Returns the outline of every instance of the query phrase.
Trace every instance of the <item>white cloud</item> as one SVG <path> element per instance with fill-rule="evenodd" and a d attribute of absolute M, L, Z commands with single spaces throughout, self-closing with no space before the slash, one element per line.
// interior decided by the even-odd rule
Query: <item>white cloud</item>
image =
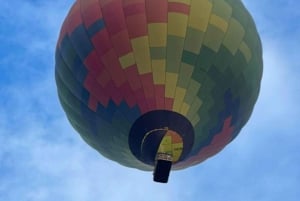
<path fill-rule="evenodd" d="M 11 82 L 0 81 L 1 104 L 0 113 L 0 199 L 9 201 L 18 200 L 39 201 L 58 200 L 73 201 L 96 200 L 169 200 L 175 201 L 188 200 L 255 200 L 259 201 L 278 200 L 297 201 L 300 195 L 298 188 L 300 179 L 298 147 L 300 143 L 297 130 L 299 110 L 299 65 L 295 58 L 299 48 L 295 45 L 284 42 L 286 36 L 272 38 L 272 21 L 264 16 L 261 6 L 271 5 L 273 1 L 254 2 L 247 1 L 253 10 L 263 36 L 265 68 L 261 93 L 252 118 L 235 141 L 215 157 L 198 166 L 181 171 L 171 173 L 169 184 L 165 185 L 153 183 L 151 172 L 143 172 L 133 169 L 126 168 L 104 158 L 83 142 L 75 131 L 70 127 L 58 102 L 53 73 L 54 58 L 53 54 L 58 31 L 71 1 L 23 1 L 14 0 L 1 2 L 1 24 L 5 20 L 6 31 L 0 34 L 0 40 L 20 48 L 5 51 L 0 59 L 1 71 L 6 70 Z M 14 37 L 6 38 L 4 34 L 9 34 Z M 18 5 L 17 11 L 10 5 Z M 297 16 L 297 11 L 291 11 Z"/>
<path fill-rule="evenodd" d="M 297 63 L 287 58 L 285 53 L 282 53 L 281 47 L 279 46 L 277 41 L 273 41 L 265 40 L 264 45 L 264 74 L 263 76 L 260 97 L 258 101 L 256 111 L 261 113 L 259 117 L 263 123 L 275 124 L 276 125 L 282 124 L 282 126 L 293 126 L 291 125 L 300 113 L 298 104 L 300 99 L 300 87 L 296 78 L 300 76 L 300 69 L 294 69 L 293 66 L 296 67 Z"/>

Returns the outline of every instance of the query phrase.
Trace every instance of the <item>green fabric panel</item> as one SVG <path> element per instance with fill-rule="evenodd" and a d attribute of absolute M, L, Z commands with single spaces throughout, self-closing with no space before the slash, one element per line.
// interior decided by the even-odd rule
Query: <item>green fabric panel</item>
<path fill-rule="evenodd" d="M 201 46 L 202 43 L 204 38 L 204 32 L 198 30 L 190 27 L 188 27 L 187 30 L 186 36 L 184 44 L 184 50 L 187 51 L 195 53 L 199 53 Z"/>
<path fill-rule="evenodd" d="M 82 102 L 75 96 L 73 92 L 71 92 L 70 88 L 65 84 L 66 80 L 62 81 L 61 77 L 57 74 L 56 75 L 56 80 L 57 86 L 58 86 L 60 90 L 58 92 L 60 98 L 66 102 L 69 106 L 74 109 L 76 113 L 80 114 L 81 112 L 81 110 L 80 110 Z"/>
<path fill-rule="evenodd" d="M 216 85 L 212 79 L 208 76 L 205 82 L 202 86 L 198 93 L 198 97 L 203 101 L 203 104 L 200 109 L 198 113 L 200 117 L 201 121 L 201 125 L 202 125 L 204 130 L 205 126 L 207 128 L 211 127 L 211 124 L 217 121 L 215 120 L 219 118 L 217 116 L 213 116 L 210 112 L 210 109 L 215 105 L 215 101 L 211 93 L 214 88 Z M 209 135 L 208 132 L 201 131 L 201 135 Z"/>
<path fill-rule="evenodd" d="M 248 28 L 246 31 L 244 38 L 245 43 L 247 44 L 250 49 L 252 53 L 252 57 L 254 53 L 253 51 L 260 51 L 260 49 L 258 47 L 258 43 L 260 43 L 260 39 L 259 41 L 258 38 L 257 33 L 255 29 Z M 261 53 L 259 52 L 255 53 L 257 54 Z"/>
<path fill-rule="evenodd" d="M 195 65 L 197 58 L 198 55 L 195 54 L 191 52 L 184 50 L 183 49 L 182 58 L 182 62 L 190 65 Z"/>
<path fill-rule="evenodd" d="M 210 137 L 210 133 L 209 129 L 214 125 L 218 118 L 219 117 L 214 116 L 210 113 L 210 109 L 212 108 L 214 104 L 214 100 L 210 97 L 209 97 L 205 100 L 203 100 L 204 103 L 204 101 L 208 104 L 203 104 L 203 106 L 201 107 L 199 112 L 201 121 L 199 125 L 199 126 L 196 127 L 197 132 L 195 138 L 195 142 L 193 142 L 200 146 Z"/>
<path fill-rule="evenodd" d="M 59 77 L 56 78 L 57 84 L 57 85 L 60 89 L 58 92 L 59 98 L 62 105 L 66 113 L 69 120 L 74 128 L 79 132 L 82 137 L 85 136 L 86 139 L 90 139 L 86 142 L 89 144 L 93 147 L 97 146 L 96 143 L 98 141 L 92 133 L 90 129 L 89 124 L 86 120 L 81 114 L 81 109 L 79 108 L 83 107 L 82 102 L 75 97 L 72 93 L 65 85 Z"/>
<path fill-rule="evenodd" d="M 186 27 L 186 34 L 185 38 L 167 35 L 167 47 L 150 47 L 150 55 L 152 60 L 166 60 L 166 72 L 178 73 L 177 87 L 186 88 L 176 95 L 191 107 L 186 116 L 192 121 L 199 115 L 200 120 L 195 127 L 195 141 L 191 155 L 193 156 L 206 146 L 211 144 L 212 140 L 222 127 L 224 119 L 231 117 L 236 120 L 231 122 L 234 130 L 231 134 L 234 138 L 249 119 L 259 92 L 260 82 L 262 74 L 262 51 L 261 42 L 254 21 L 240 0 L 209 0 L 213 6 L 211 15 L 218 15 L 210 21 L 205 33 L 190 27 Z M 153 169 L 137 160 L 131 152 L 128 143 L 128 135 L 132 122 L 125 111 L 131 112 L 131 108 L 123 102 L 119 105 L 111 102 L 105 109 L 99 106 L 97 112 L 92 112 L 87 105 L 89 94 L 82 83 L 86 79 L 85 74 L 88 70 L 82 62 L 86 56 L 80 49 L 79 43 L 83 42 L 82 50 L 87 50 L 86 54 L 90 53 L 92 47 L 88 43 L 90 39 L 81 38 L 80 32 L 71 32 L 65 24 L 63 29 L 69 31 L 68 33 L 72 38 L 72 42 L 67 34 L 59 37 L 63 39 L 57 51 L 60 57 L 56 57 L 56 80 L 59 98 L 62 105 L 72 126 L 78 131 L 86 142 L 106 157 L 126 166 L 146 170 Z M 218 17 L 229 23 L 226 34 L 221 29 L 225 30 L 226 26 Z M 80 15 L 68 15 L 70 21 L 73 17 Z M 113 41 L 107 41 L 107 47 Z M 143 77 L 147 79 L 152 75 L 148 75 Z M 240 42 L 244 42 L 240 50 Z M 230 95 L 226 94 L 230 89 Z M 74 46 L 78 49 L 76 53 Z"/>
<path fill-rule="evenodd" d="M 79 113 L 74 108 L 68 101 L 68 99 L 61 94 L 59 94 L 59 98 L 64 109 L 64 111 L 66 111 L 68 115 L 68 119 L 72 119 L 72 120 L 76 126 L 81 128 L 79 129 L 84 131 L 84 133 L 89 134 L 90 132 L 89 125 L 88 127 L 88 122 L 82 117 L 81 113 Z"/>
<path fill-rule="evenodd" d="M 184 42 L 184 38 L 179 37 L 170 35 L 168 35 L 167 40 L 167 72 L 178 73 L 180 67 L 182 54 Z"/>
<path fill-rule="evenodd" d="M 177 84 L 177 86 L 184 88 L 187 88 L 189 83 L 187 80 L 190 80 L 191 77 L 194 69 L 194 66 L 188 65 L 184 63 L 182 63 L 180 69 L 179 76 Z"/>
<path fill-rule="evenodd" d="M 219 83 L 218 84 L 216 88 L 217 89 L 223 90 L 223 89 L 228 87 L 228 83 L 230 83 L 231 79 L 226 73 L 227 72 L 223 72 L 216 66 L 212 65 L 209 71 L 208 72 L 208 77 L 209 75 L 211 79 L 214 80 L 215 83 Z M 223 94 L 221 91 L 217 91 L 217 93 L 219 92 L 219 95 L 223 96 L 224 92 Z M 216 89 L 215 91 L 212 91 L 212 93 L 216 93 Z"/>
<path fill-rule="evenodd" d="M 239 50 L 233 58 L 231 66 L 232 71 L 234 74 L 234 78 L 237 78 L 246 67 L 247 66 L 247 62 L 244 57 L 242 53 Z"/>
<path fill-rule="evenodd" d="M 82 102 L 75 97 L 68 87 L 64 84 L 58 74 L 57 77 L 57 85 L 59 88 L 59 95 L 61 103 L 64 109 L 68 115 L 68 118 L 74 128 L 80 133 L 82 138 L 92 147 L 99 151 L 102 155 L 110 159 L 116 160 L 123 165 L 131 167 L 139 163 L 139 167 L 144 170 L 150 170 L 150 167 L 147 166 L 138 161 L 134 157 L 131 153 L 127 143 L 128 139 L 128 133 L 123 132 L 123 135 L 120 135 L 120 130 L 129 129 L 130 126 L 125 118 L 121 119 L 121 114 L 115 115 L 118 117 L 113 120 L 112 124 L 108 123 L 101 122 L 101 127 L 98 127 L 98 134 L 96 137 L 93 133 L 89 128 L 89 124 L 86 120 L 81 114 L 80 108 L 84 106 Z M 114 132 L 112 132 L 112 125 L 118 125 Z M 73 76 L 69 76 L 70 79 Z M 110 133 L 110 135 L 107 134 Z"/>
<path fill-rule="evenodd" d="M 202 90 L 200 89 L 201 87 L 201 83 L 199 83 L 196 81 L 192 79 L 189 84 L 187 90 L 187 92 L 184 99 L 184 102 L 190 105 L 191 105 L 193 101 L 196 97 L 199 90 Z"/>
<path fill-rule="evenodd" d="M 199 70 L 198 68 L 197 72 L 195 69 L 194 71 L 191 78 L 197 81 L 202 84 L 203 83 L 204 83 L 207 78 L 206 72 L 205 71 L 201 71 L 201 69 Z"/>
<path fill-rule="evenodd" d="M 213 0 L 213 6 L 212 13 L 216 14 L 217 15 L 224 19 L 226 21 L 228 21 L 232 14 L 232 9 L 231 5 L 229 5 L 226 1 L 222 0 Z"/>
<path fill-rule="evenodd" d="M 228 48 L 232 54 L 235 54 L 239 47 L 242 41 L 245 34 L 245 31 L 241 24 L 236 20 L 234 18 L 230 20 L 228 29 L 223 41 L 224 46 Z"/>
<path fill-rule="evenodd" d="M 60 53 L 67 66 L 70 68 L 74 65 L 75 58 L 78 57 L 77 53 L 73 46 L 72 45 L 72 44 L 69 38 L 67 37 L 62 41 L 64 41 L 63 45 L 65 45 L 60 49 Z"/>
<path fill-rule="evenodd" d="M 166 47 L 151 47 L 150 50 L 151 59 L 155 59 L 153 60 L 158 59 L 156 60 L 161 59 L 165 59 L 166 57 Z"/>
<path fill-rule="evenodd" d="M 135 158 L 132 154 L 129 147 L 128 142 L 128 130 L 130 130 L 131 126 L 122 113 L 118 112 L 114 115 L 114 117 L 110 126 L 113 125 L 117 125 L 116 129 L 114 133 L 111 133 L 111 150 L 110 154 L 112 158 L 117 159 L 118 163 L 129 167 L 136 166 L 143 170 L 150 170 L 153 168 L 149 166 L 144 164 Z"/>
<path fill-rule="evenodd" d="M 248 24 L 249 18 L 249 13 L 247 12 L 245 12 L 245 8 L 244 7 L 240 2 L 235 2 L 237 3 L 231 4 L 233 8 L 232 18 L 233 18 L 240 22 L 241 25 L 246 29 Z"/>
<path fill-rule="evenodd" d="M 213 62 L 216 55 L 216 53 L 212 50 L 209 48 L 205 46 L 202 46 L 199 56 L 198 55 L 197 60 L 195 68 L 195 73 L 199 73 L 204 71 L 204 72 L 208 71 L 208 70 Z"/>
<path fill-rule="evenodd" d="M 60 81 L 64 82 L 68 89 L 78 98 L 80 97 L 80 94 L 77 94 L 81 92 L 78 90 L 82 88 L 82 84 L 77 81 L 73 75 L 73 74 L 69 69 L 64 63 L 61 63 L 57 73 L 57 77 L 61 78 L 60 79 Z"/>
<path fill-rule="evenodd" d="M 260 58 L 254 57 L 250 62 L 248 66 L 244 71 L 245 74 L 247 74 L 247 78 L 249 73 L 249 77 L 253 80 L 255 79 L 256 81 L 261 80 L 262 76 L 262 72 L 263 72 L 261 68 L 258 67 L 263 65 L 262 63 L 262 59 Z"/>
<path fill-rule="evenodd" d="M 219 70 L 220 71 L 225 71 L 226 67 L 227 69 L 231 62 L 232 55 L 227 48 L 225 48 L 222 44 L 214 60 L 213 61 L 213 65 L 217 67 Z"/>
<path fill-rule="evenodd" d="M 201 89 L 197 94 L 197 95 L 200 99 L 205 100 L 207 98 L 211 96 L 211 91 L 215 86 L 216 84 L 213 79 L 210 79 L 212 78 L 206 75 L 205 81 L 203 82 L 201 82 Z"/>
<path fill-rule="evenodd" d="M 203 41 L 203 44 L 207 47 L 208 47 L 215 52 L 218 52 L 219 49 L 221 44 L 222 44 L 224 38 L 224 34 L 223 31 L 222 31 L 216 27 L 212 25 L 209 25 L 207 29 L 207 31 Z M 202 48 L 201 49 L 202 51 Z"/>
<path fill-rule="evenodd" d="M 187 116 L 188 119 L 191 119 L 194 115 L 198 113 L 198 110 L 196 109 L 200 108 L 198 107 L 202 105 L 202 101 L 199 99 L 195 99 L 194 97 L 194 100 L 193 100 L 191 105 L 190 106 L 189 112 L 188 112 L 186 116 Z"/>

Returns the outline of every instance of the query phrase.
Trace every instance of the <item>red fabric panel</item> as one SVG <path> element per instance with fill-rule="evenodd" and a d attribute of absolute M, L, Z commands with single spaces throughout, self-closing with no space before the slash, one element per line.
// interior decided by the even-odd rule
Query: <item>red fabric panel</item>
<path fill-rule="evenodd" d="M 85 58 L 84 63 L 85 67 L 86 66 L 89 71 L 89 72 L 93 73 L 94 76 L 96 76 L 100 74 L 100 72 L 102 72 L 104 67 L 99 58 L 95 50 L 94 50 Z"/>
<path fill-rule="evenodd" d="M 134 65 L 132 66 L 131 66 L 125 69 L 125 72 L 128 79 L 128 81 L 133 91 L 137 91 L 135 90 L 142 88 L 141 82 L 139 76 L 138 72 L 137 67 L 138 66 Z"/>
<path fill-rule="evenodd" d="M 168 0 L 149 0 L 147 1 L 146 2 L 146 12 L 148 23 L 160 23 L 164 22 L 166 23 L 168 19 Z"/>
<path fill-rule="evenodd" d="M 72 8 L 71 9 L 69 13 L 67 24 L 68 33 L 71 34 L 75 29 L 77 27 L 82 24 L 82 19 L 81 17 L 79 1 L 76 1 Z"/>
<path fill-rule="evenodd" d="M 233 131 L 233 127 L 230 126 L 231 122 L 231 117 L 230 117 L 226 119 L 223 125 L 223 128 L 221 132 L 215 135 L 210 145 L 202 149 L 197 155 L 197 159 L 203 160 L 204 159 L 212 156 L 216 154 L 220 151 L 229 143 L 231 139 L 231 135 Z"/>
<path fill-rule="evenodd" d="M 170 2 L 168 5 L 168 11 L 171 12 L 183 13 L 187 15 L 189 15 L 190 6 L 186 5 L 186 4 L 174 2 Z"/>
<path fill-rule="evenodd" d="M 100 2 L 101 7 L 102 7 L 112 2 L 113 1 L 117 1 L 115 0 L 98 0 L 99 4 Z"/>
<path fill-rule="evenodd" d="M 137 14 L 139 15 L 127 16 L 126 19 L 129 35 L 130 38 L 136 38 L 141 36 L 145 36 L 148 35 L 147 24 L 146 18 L 145 14 Z"/>
<path fill-rule="evenodd" d="M 129 83 L 131 88 L 134 92 L 134 96 L 135 96 L 137 100 L 136 100 L 139 107 L 141 111 L 145 111 L 144 112 L 149 110 L 148 103 L 148 99 L 146 99 L 145 94 L 144 88 L 142 86 L 141 82 L 141 78 L 139 74 L 138 73 L 137 67 L 138 66 L 134 65 L 125 70 Z"/>
<path fill-rule="evenodd" d="M 106 53 L 106 54 L 101 57 L 101 60 L 106 67 L 108 71 L 109 71 L 111 75 L 113 80 L 117 87 L 121 86 L 126 80 L 125 75 L 122 70 L 117 56 L 113 50 L 111 50 Z"/>
<path fill-rule="evenodd" d="M 110 34 L 110 35 L 114 35 L 124 29 L 126 29 L 126 22 L 125 22 L 122 4 L 123 3 L 119 0 L 113 0 L 115 1 L 111 1 L 102 7 L 103 18 L 104 18 L 106 26 Z"/>
<path fill-rule="evenodd" d="M 148 74 L 140 75 L 140 76 L 146 99 L 147 102 L 150 110 L 152 110 L 156 108 L 156 104 L 154 90 L 153 77 L 152 73 L 146 73 Z"/>
<path fill-rule="evenodd" d="M 86 28 L 87 28 L 97 21 L 98 20 L 102 18 L 101 7 L 100 9 L 99 1 L 97 0 L 82 0 L 80 1 L 81 11 L 82 15 L 84 24 Z"/>
<path fill-rule="evenodd" d="M 136 5 L 137 4 L 142 4 L 140 3 L 144 4 L 145 2 L 145 0 L 122 0 L 122 3 L 124 7 L 128 7 L 127 6 L 132 4 Z"/>
<path fill-rule="evenodd" d="M 84 82 L 84 87 L 89 91 L 91 95 L 90 98 L 96 98 L 103 106 L 107 106 L 109 99 L 109 95 L 106 93 L 104 88 L 100 87 L 94 78 L 88 74 Z M 89 105 L 92 110 L 94 110 L 97 108 L 94 108 L 95 104 L 95 100 L 89 100 Z"/>
<path fill-rule="evenodd" d="M 143 89 L 141 88 L 139 89 L 136 91 L 135 90 L 135 95 L 137 99 L 138 103 L 138 105 L 142 113 L 144 113 L 150 110 L 149 109 L 147 102 L 146 101 L 146 100 Z"/>
<path fill-rule="evenodd" d="M 182 139 L 180 135 L 178 134 L 177 133 L 177 132 L 170 130 L 167 132 L 170 133 L 172 137 L 172 143 L 174 144 L 178 143 L 182 143 Z"/>
<path fill-rule="evenodd" d="M 130 39 L 135 38 L 147 35 L 147 22 L 145 10 L 145 2 L 142 0 L 128 1 L 128 0 L 123 3 L 125 3 L 124 7 L 124 11 L 126 19 L 127 26 L 129 34 Z"/>
<path fill-rule="evenodd" d="M 232 117 L 231 116 L 224 120 L 222 131 L 219 133 L 215 134 L 215 135 L 211 143 L 207 146 L 200 150 L 196 155 L 191 157 L 187 160 L 183 162 L 176 164 L 176 168 L 188 166 L 192 164 L 196 164 L 201 162 L 210 157 L 216 154 L 220 151 L 230 142 L 232 138 L 232 134 L 234 130 L 234 126 L 231 126 L 231 121 Z"/>
<path fill-rule="evenodd" d="M 113 48 L 109 50 L 106 54 L 101 57 L 102 61 L 107 68 L 111 75 L 114 82 L 118 88 L 118 90 L 124 92 L 124 98 L 128 103 L 132 105 L 132 104 L 136 103 L 133 92 L 127 80 L 126 75 L 119 62 L 119 57 L 133 51 L 132 50 L 127 30 L 126 22 L 124 16 L 122 1 L 121 0 L 109 1 L 104 2 L 103 0 L 99 0 L 102 6 L 103 18 L 105 22 L 108 34 L 109 41 L 110 41 Z"/>
<path fill-rule="evenodd" d="M 103 87 L 105 87 L 111 80 L 112 82 L 111 77 L 107 70 L 106 69 L 102 69 L 104 70 L 99 74 L 98 73 L 97 79 L 96 77 L 98 83 Z"/>
<path fill-rule="evenodd" d="M 155 87 L 155 91 L 156 107 L 158 109 L 165 109 L 165 86 L 163 85 L 157 85 L 153 86 Z"/>
<path fill-rule="evenodd" d="M 114 101 L 116 105 L 119 105 L 123 99 L 124 96 L 122 91 L 118 90 L 120 89 L 116 87 L 114 83 L 110 82 L 105 89 L 107 90 L 105 91 L 108 91 L 111 95 L 112 100 Z"/>
<path fill-rule="evenodd" d="M 68 14 L 68 16 L 64 22 L 62 28 L 60 32 L 60 35 L 58 41 L 58 46 L 60 46 L 61 40 L 66 36 L 64 35 L 69 34 L 73 32 L 75 28 L 81 24 L 82 22 L 80 11 L 80 8 L 79 1 L 76 1 L 70 10 Z"/>
<path fill-rule="evenodd" d="M 144 14 L 145 12 L 145 4 L 142 0 L 142 2 L 138 2 L 136 3 L 133 1 L 128 1 L 127 5 L 124 5 L 124 10 L 125 16 L 128 16 L 140 14 Z"/>
<path fill-rule="evenodd" d="M 172 110 L 173 106 L 174 100 L 173 98 L 165 98 L 165 109 L 168 110 Z"/>
<path fill-rule="evenodd" d="M 145 96 L 147 99 L 154 96 L 154 90 L 153 77 L 152 73 L 148 73 L 146 74 L 140 75 L 140 77 L 142 84 L 143 87 L 145 92 Z"/>
<path fill-rule="evenodd" d="M 59 37 L 57 43 L 57 47 L 60 47 L 61 42 L 63 38 L 64 38 L 68 31 L 67 28 L 66 24 L 68 23 L 65 21 L 64 22 L 60 31 Z"/>
<path fill-rule="evenodd" d="M 94 96 L 90 94 L 88 102 L 88 106 L 92 111 L 96 112 L 97 111 L 98 101 Z"/>
<path fill-rule="evenodd" d="M 152 97 L 148 97 L 147 100 L 148 105 L 150 110 L 155 110 L 157 108 L 156 105 L 156 99 L 153 95 Z"/>
<path fill-rule="evenodd" d="M 92 43 L 97 51 L 97 52 L 99 55 L 99 56 L 103 55 L 109 51 L 111 48 L 112 50 L 112 44 L 111 46 L 110 39 L 108 33 L 106 29 L 104 29 L 97 33 L 96 33 L 92 39 Z"/>
<path fill-rule="evenodd" d="M 128 83 L 124 83 L 126 84 L 123 84 L 119 90 L 121 90 L 123 92 L 125 100 L 129 107 L 132 107 L 137 104 L 137 101 Z"/>
<path fill-rule="evenodd" d="M 119 57 L 123 55 L 125 55 L 130 52 L 132 52 L 131 44 L 130 43 L 128 33 L 126 29 L 125 29 L 121 31 L 112 36 L 111 35 L 111 40 L 113 44 L 114 50 L 115 48 L 116 53 L 118 56 Z"/>

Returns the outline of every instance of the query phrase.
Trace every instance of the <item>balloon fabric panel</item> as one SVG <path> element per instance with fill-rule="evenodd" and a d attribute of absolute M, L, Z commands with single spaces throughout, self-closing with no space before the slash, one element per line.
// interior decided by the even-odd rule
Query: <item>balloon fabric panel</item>
<path fill-rule="evenodd" d="M 172 111 L 187 119 L 192 125 L 194 136 L 183 140 L 193 141 L 188 154 L 174 163 L 173 169 L 180 169 L 195 165 L 216 154 L 235 138 L 249 119 L 258 96 L 262 74 L 262 46 L 254 22 L 240 0 L 77 0 L 72 7 L 62 27 L 57 44 L 55 74 L 59 98 L 70 122 L 86 142 L 106 157 L 127 166 L 150 171 L 153 167 L 136 158 L 129 143 L 130 131 L 136 120 L 152 111 Z M 167 122 L 176 119 L 172 114 L 162 112 L 156 114 L 166 114 Z M 150 128 L 157 122 L 149 122 Z"/>

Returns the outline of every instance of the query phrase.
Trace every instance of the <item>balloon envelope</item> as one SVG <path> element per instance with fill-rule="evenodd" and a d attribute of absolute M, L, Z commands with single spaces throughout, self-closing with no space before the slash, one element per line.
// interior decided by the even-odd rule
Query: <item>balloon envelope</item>
<path fill-rule="evenodd" d="M 57 45 L 55 74 L 59 98 L 69 120 L 72 125 L 86 142 L 104 156 L 125 166 L 146 170 L 152 170 L 157 152 L 169 153 L 172 157 L 173 169 L 182 169 L 199 163 L 216 154 L 235 138 L 249 119 L 258 96 L 262 71 L 262 52 L 261 43 L 253 20 L 240 0 L 76 0 L 62 26 Z"/>

